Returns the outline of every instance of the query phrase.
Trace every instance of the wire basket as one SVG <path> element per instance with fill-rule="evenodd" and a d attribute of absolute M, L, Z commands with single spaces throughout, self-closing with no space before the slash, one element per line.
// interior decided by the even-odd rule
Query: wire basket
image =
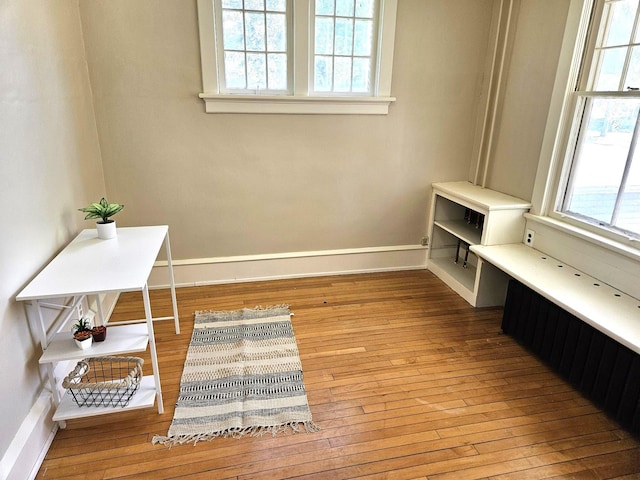
<path fill-rule="evenodd" d="M 142 369 L 143 359 L 135 357 L 102 356 L 104 357 L 93 357 L 84 359 L 77 364 L 75 368 L 62 382 L 62 386 L 69 391 L 78 406 L 97 407 L 126 407 L 139 388 L 142 377 Z"/>

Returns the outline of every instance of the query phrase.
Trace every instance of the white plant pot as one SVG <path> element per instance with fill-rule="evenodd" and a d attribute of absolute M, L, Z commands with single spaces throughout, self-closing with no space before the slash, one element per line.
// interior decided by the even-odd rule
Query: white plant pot
<path fill-rule="evenodd" d="M 90 348 L 92 345 L 92 341 L 93 341 L 92 337 L 89 337 L 88 339 L 81 341 L 74 339 L 74 343 L 75 342 L 77 347 L 83 350 Z"/>
<path fill-rule="evenodd" d="M 117 234 L 116 229 L 116 221 L 111 221 L 107 223 L 96 222 L 96 225 L 99 239 L 110 239 L 115 238 Z"/>

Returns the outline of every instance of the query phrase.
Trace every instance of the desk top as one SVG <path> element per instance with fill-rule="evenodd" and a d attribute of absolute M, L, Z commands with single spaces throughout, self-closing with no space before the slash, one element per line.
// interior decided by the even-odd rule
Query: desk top
<path fill-rule="evenodd" d="M 164 240 L 168 233 L 168 226 L 130 227 L 118 227 L 116 238 L 105 240 L 97 239 L 97 229 L 85 229 L 57 255 L 15 298 L 20 301 L 35 299 L 52 298 L 79 295 L 143 290 Z"/>
<path fill-rule="evenodd" d="M 484 246 L 475 245 L 470 248 L 477 255 L 501 269 L 511 276 L 582 320 L 634 351 L 640 354 L 640 301 L 615 289 L 593 277 L 524 244 L 508 244 L 504 245 Z"/>

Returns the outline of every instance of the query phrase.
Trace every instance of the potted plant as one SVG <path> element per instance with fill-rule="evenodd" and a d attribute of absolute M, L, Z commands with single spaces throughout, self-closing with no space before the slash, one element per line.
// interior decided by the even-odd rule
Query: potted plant
<path fill-rule="evenodd" d="M 92 329 L 91 324 L 88 319 L 84 318 L 79 318 L 77 323 L 73 325 L 72 330 L 73 337 L 76 344 L 78 348 L 85 349 L 90 347 L 92 343 Z"/>
<path fill-rule="evenodd" d="M 96 223 L 98 234 L 98 238 L 103 239 L 108 239 L 116 237 L 116 225 L 115 221 L 109 218 L 121 211 L 124 207 L 124 205 L 113 203 L 108 203 L 104 197 L 97 203 L 93 203 L 86 207 L 80 209 L 78 210 L 87 213 L 84 220 L 93 219 L 102 219 Z"/>
<path fill-rule="evenodd" d="M 101 342 L 105 340 L 106 339 L 107 327 L 104 325 L 97 325 L 99 326 L 94 326 L 91 330 L 92 338 L 93 336 L 93 341 L 97 342 Z"/>

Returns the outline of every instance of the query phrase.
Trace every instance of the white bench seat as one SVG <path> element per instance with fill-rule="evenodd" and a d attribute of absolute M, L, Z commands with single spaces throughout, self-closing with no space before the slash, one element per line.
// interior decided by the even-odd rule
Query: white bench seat
<path fill-rule="evenodd" d="M 640 301 L 574 268 L 524 244 L 508 244 L 491 246 L 473 245 L 470 250 L 483 260 L 487 261 L 557 305 L 633 351 L 640 354 Z"/>

